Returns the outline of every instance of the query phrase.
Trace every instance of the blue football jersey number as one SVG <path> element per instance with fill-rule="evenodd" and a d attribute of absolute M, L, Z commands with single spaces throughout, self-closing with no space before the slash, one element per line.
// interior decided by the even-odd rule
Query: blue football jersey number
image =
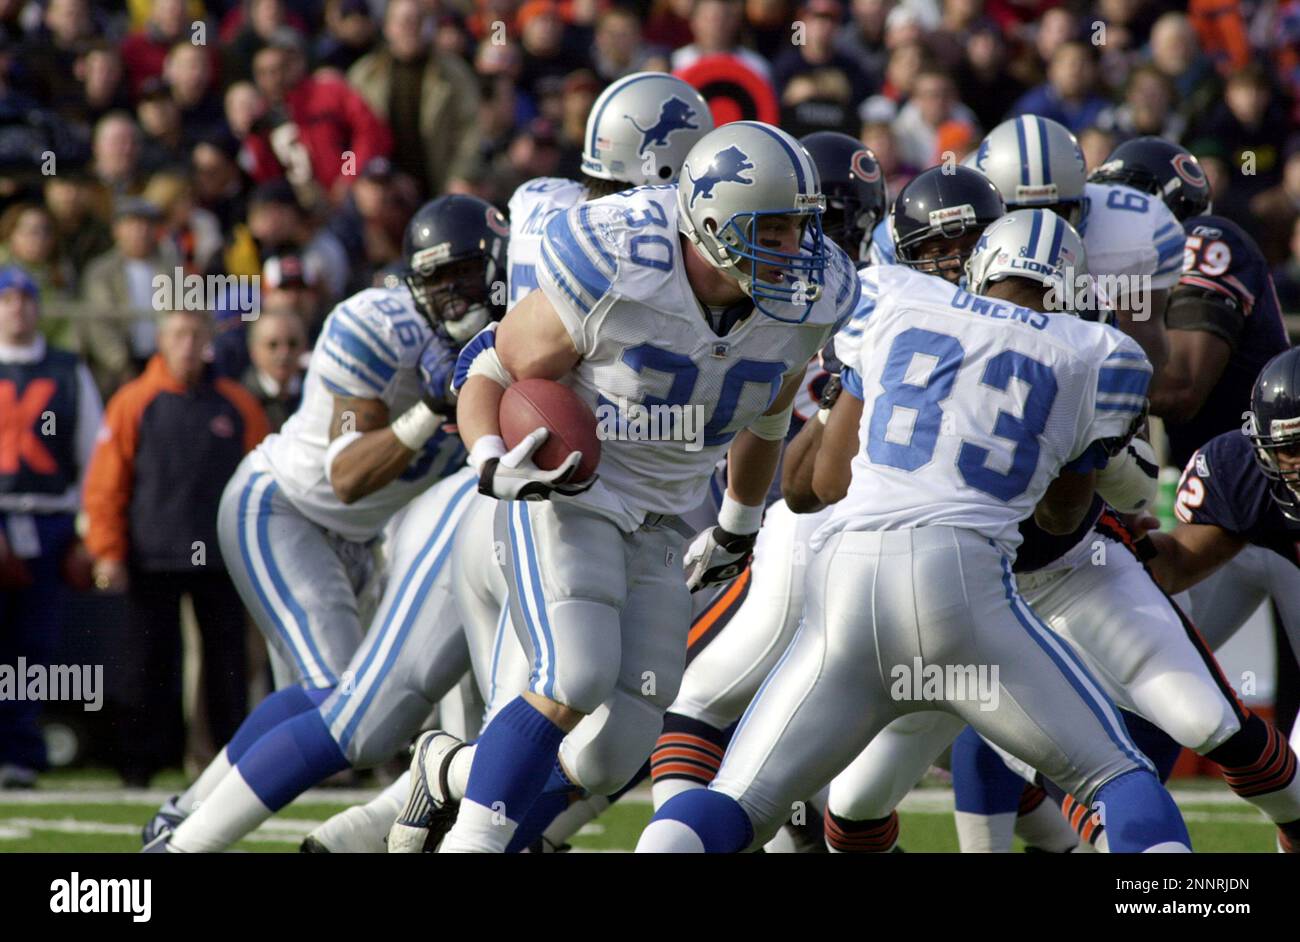
<path fill-rule="evenodd" d="M 674 263 L 674 251 L 672 242 L 661 234 L 641 233 L 632 237 L 629 246 L 629 259 L 636 264 L 664 271 L 671 271 Z M 663 207 L 657 203 L 651 201 L 638 218 L 632 209 L 624 212 L 625 221 L 629 228 L 642 229 L 648 226 L 666 227 L 668 221 Z"/>
<path fill-rule="evenodd" d="M 1107 194 L 1107 208 L 1143 213 L 1147 212 L 1149 205 L 1148 197 L 1135 191 L 1112 190 Z"/>
<path fill-rule="evenodd" d="M 769 407 L 779 391 L 786 366 L 785 362 L 742 359 L 733 364 L 724 375 L 722 385 L 712 413 L 703 430 L 704 446 L 714 446 L 728 443 L 737 432 L 725 430 L 732 422 L 741 395 L 746 385 L 751 383 L 768 386 L 767 403 Z M 692 408 L 690 400 L 698 379 L 699 369 L 688 356 L 644 343 L 624 350 L 621 360 L 639 375 L 646 369 L 672 376 L 671 384 L 665 396 L 644 395 L 640 403 L 645 408 L 660 406 Z"/>
<path fill-rule="evenodd" d="M 933 457 L 943 418 L 942 403 L 949 398 L 966 353 L 956 337 L 920 328 L 910 328 L 900 333 L 892 343 L 880 381 L 885 391 L 874 401 L 868 430 L 867 455 L 873 463 L 912 472 L 927 464 Z M 992 434 L 1015 443 L 1011 466 L 1006 473 L 988 468 L 989 449 L 963 440 L 957 456 L 957 467 L 965 484 L 1003 501 L 1011 501 L 1027 490 L 1037 465 L 1040 448 L 1038 437 L 1044 430 L 1059 388 L 1050 367 L 1019 352 L 1006 350 L 988 360 L 980 382 L 996 391 L 1006 392 L 1013 377 L 1030 387 L 1021 418 L 999 409 Z M 891 441 L 886 438 L 898 407 L 913 412 L 912 430 L 906 442 Z M 917 354 L 936 360 L 922 382 L 909 379 Z"/>

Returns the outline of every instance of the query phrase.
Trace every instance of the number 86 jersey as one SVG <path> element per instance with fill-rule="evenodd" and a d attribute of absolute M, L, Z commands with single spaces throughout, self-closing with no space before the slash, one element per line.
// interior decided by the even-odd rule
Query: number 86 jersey
<path fill-rule="evenodd" d="M 1099 441 L 1126 435 L 1143 408 L 1152 368 L 1140 348 L 1118 330 L 1061 313 L 1048 314 L 971 294 L 944 281 L 897 265 L 861 271 L 862 296 L 853 317 L 835 336 L 845 392 L 863 400 L 863 411 L 848 493 L 810 543 L 818 550 L 830 535 L 841 530 L 904 529 L 938 525 L 971 529 L 987 537 L 1011 557 L 1020 541 L 1017 523 L 1028 516 L 1063 466 L 1082 472 L 1106 463 Z"/>
<path fill-rule="evenodd" d="M 704 499 L 714 465 L 736 435 L 769 409 L 787 375 L 802 374 L 808 361 L 855 308 L 860 287 L 847 254 L 826 242 L 829 259 L 820 296 L 809 305 L 785 305 L 780 316 L 803 322 L 791 324 L 752 310 L 727 331 L 715 332 L 688 279 L 682 253 L 694 250 L 679 235 L 676 184 L 643 187 L 583 204 L 553 218 L 547 227 L 538 262 L 538 285 L 557 312 L 582 359 L 565 380 L 594 411 L 603 445 L 597 487 L 575 499 L 603 512 L 625 530 L 636 529 L 648 513 L 681 514 L 695 509 Z"/>

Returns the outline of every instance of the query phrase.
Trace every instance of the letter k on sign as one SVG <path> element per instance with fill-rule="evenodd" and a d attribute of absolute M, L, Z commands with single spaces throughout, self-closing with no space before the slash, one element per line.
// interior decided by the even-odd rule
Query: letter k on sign
<path fill-rule="evenodd" d="M 18 472 L 20 460 L 38 474 L 51 474 L 57 472 L 57 465 L 53 457 L 35 433 L 37 422 L 57 388 L 54 379 L 42 377 L 29 382 L 19 399 L 16 384 L 11 380 L 0 381 L 0 474 L 14 474 Z"/>

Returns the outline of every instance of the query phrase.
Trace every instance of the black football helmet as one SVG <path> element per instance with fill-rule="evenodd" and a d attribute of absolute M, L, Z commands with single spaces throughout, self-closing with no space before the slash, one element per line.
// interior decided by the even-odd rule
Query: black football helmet
<path fill-rule="evenodd" d="M 922 259 L 918 252 L 921 245 L 930 240 L 955 240 L 967 235 L 979 235 L 988 226 L 1006 213 L 1005 203 L 996 186 L 979 171 L 962 166 L 948 167 L 940 166 L 924 171 L 909 182 L 898 195 L 892 211 L 891 223 L 897 263 L 938 274 L 944 269 L 961 271 L 971 250 L 957 250 L 937 258 Z"/>
<path fill-rule="evenodd" d="M 477 197 L 457 194 L 439 197 L 421 206 L 408 224 L 404 238 L 405 280 L 417 307 L 436 331 L 455 344 L 462 344 L 490 322 L 501 318 L 505 310 L 505 286 L 509 227 L 505 216 L 488 202 Z"/>
<path fill-rule="evenodd" d="M 1252 390 L 1251 407 L 1244 430 L 1254 444 L 1256 461 L 1262 471 L 1273 483 L 1271 495 L 1284 515 L 1290 520 L 1300 523 L 1300 465 L 1293 469 L 1284 469 L 1277 454 L 1282 451 L 1300 453 L 1300 348 L 1291 348 L 1270 360 L 1262 369 Z"/>
<path fill-rule="evenodd" d="M 1144 136 L 1132 139 L 1116 147 L 1104 162 L 1089 175 L 1089 181 L 1101 183 L 1119 183 L 1160 198 L 1180 222 L 1210 212 L 1211 190 L 1205 173 L 1198 160 L 1185 148 L 1156 136 Z"/>
<path fill-rule="evenodd" d="M 826 203 L 822 218 L 823 233 L 843 248 L 855 262 L 864 261 L 870 248 L 873 230 L 887 212 L 887 196 L 884 176 L 874 154 L 859 141 L 846 134 L 832 131 L 820 131 L 803 136 L 800 142 L 811 157 L 818 170 Z"/>

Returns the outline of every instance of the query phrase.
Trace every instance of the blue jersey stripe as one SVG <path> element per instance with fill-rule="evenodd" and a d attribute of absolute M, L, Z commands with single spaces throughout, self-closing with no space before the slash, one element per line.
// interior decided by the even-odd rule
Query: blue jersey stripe
<path fill-rule="evenodd" d="M 1140 414 L 1142 410 L 1142 406 L 1113 404 L 1106 402 L 1098 402 L 1094 408 L 1098 411 L 1116 412 L 1129 413 L 1135 415 Z"/>
<path fill-rule="evenodd" d="M 1097 388 L 1100 393 L 1123 394 L 1145 396 L 1151 374 L 1149 370 L 1125 367 L 1103 367 L 1099 370 Z"/>
<path fill-rule="evenodd" d="M 1108 362 L 1112 360 L 1147 360 L 1146 354 L 1142 352 L 1122 350 L 1123 349 L 1114 351 L 1106 357 L 1104 362 Z"/>
<path fill-rule="evenodd" d="M 392 348 L 392 346 L 379 337 L 369 325 L 364 322 L 358 315 L 345 305 L 339 305 L 339 313 L 345 316 L 349 325 L 357 328 L 368 337 L 376 348 L 391 359 L 395 361 L 400 358 L 399 353 Z"/>
<path fill-rule="evenodd" d="M 547 226 L 542 244 L 544 257 L 548 249 L 555 265 L 570 274 L 577 285 L 581 287 L 593 300 L 597 300 L 609 290 L 610 280 L 596 265 L 584 249 L 571 224 L 570 212 L 558 213 Z"/>
<path fill-rule="evenodd" d="M 1175 229 L 1178 228 L 1177 224 L 1173 222 L 1168 222 L 1156 230 L 1153 234 L 1153 239 L 1158 240 L 1162 239 Z"/>
<path fill-rule="evenodd" d="M 845 365 L 841 370 L 840 375 L 842 386 L 844 390 L 859 400 L 864 400 L 864 392 L 862 380 L 860 376 L 856 370 Z"/>
<path fill-rule="evenodd" d="M 1185 239 L 1180 231 L 1177 236 L 1157 243 L 1156 248 L 1159 258 L 1163 260 L 1167 257 L 1179 255 L 1185 244 Z"/>
<path fill-rule="evenodd" d="M 577 291 L 571 285 L 550 254 L 547 244 L 543 241 L 542 248 L 542 262 L 547 273 L 551 278 L 573 301 L 576 306 L 585 314 L 590 312 L 590 306 Z"/>
<path fill-rule="evenodd" d="M 341 320 L 336 319 L 331 322 L 327 335 L 327 339 L 360 364 L 364 366 L 385 384 L 391 380 L 396 371 L 396 366 L 386 361 L 359 337 L 348 330 Z"/>
<path fill-rule="evenodd" d="M 382 392 L 385 384 L 377 381 L 372 377 L 365 374 L 335 350 L 328 341 L 320 346 L 324 355 L 332 359 L 335 363 L 375 392 Z M 350 392 L 345 392 L 344 395 L 354 395 Z"/>

